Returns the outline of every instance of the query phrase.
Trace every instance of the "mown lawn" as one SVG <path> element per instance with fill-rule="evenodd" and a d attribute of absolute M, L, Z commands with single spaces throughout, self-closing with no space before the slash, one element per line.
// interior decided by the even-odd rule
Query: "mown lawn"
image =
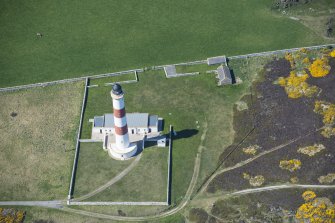
<path fill-rule="evenodd" d="M 102 143 L 80 143 L 80 149 L 78 165 L 76 174 L 74 194 L 74 198 L 77 198 L 90 192 L 105 184 L 131 164 L 133 160 L 128 160 L 121 162 L 113 159 L 109 156 L 107 152 L 102 149 Z"/>
<path fill-rule="evenodd" d="M 75 144 L 75 134 L 78 127 L 81 106 L 84 89 L 84 82 L 76 82 L 78 83 L 56 85 L 43 88 L 38 88 L 7 93 L 0 93 L 0 171 L 0 200 L 40 200 L 63 199 L 67 196 L 72 167 Z"/>
<path fill-rule="evenodd" d="M 266 0 L 214 0 L 206 1 L 192 0 L 188 1 L 170 0 L 155 1 L 151 0 L 138 1 L 134 0 L 118 1 L 114 0 L 88 1 L 71 0 L 59 1 L 18 1 L 2 0 L 0 10 L 0 87 L 55 80 L 93 74 L 97 74 L 147 66 L 199 59 L 222 54 L 230 55 L 318 44 L 326 42 L 316 34 L 296 21 L 282 17 L 274 16 L 270 9 L 272 1 Z M 36 33 L 43 33 L 43 38 L 37 38 Z"/>
<path fill-rule="evenodd" d="M 168 148 L 151 147 L 144 150 L 140 161 L 130 172 L 119 181 L 104 190 L 100 193 L 88 199 L 88 200 L 93 201 L 147 201 L 166 202 L 167 185 L 168 162 Z M 124 161 L 115 161 L 119 163 Z M 110 168 L 114 168 L 111 165 Z"/>

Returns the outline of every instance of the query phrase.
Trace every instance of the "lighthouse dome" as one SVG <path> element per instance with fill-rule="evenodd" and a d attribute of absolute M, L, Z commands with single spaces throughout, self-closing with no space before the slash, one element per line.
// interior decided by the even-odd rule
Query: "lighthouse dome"
<path fill-rule="evenodd" d="M 121 95 L 123 93 L 121 85 L 117 83 L 115 83 L 114 85 L 113 83 L 112 89 L 112 93 L 116 95 Z"/>

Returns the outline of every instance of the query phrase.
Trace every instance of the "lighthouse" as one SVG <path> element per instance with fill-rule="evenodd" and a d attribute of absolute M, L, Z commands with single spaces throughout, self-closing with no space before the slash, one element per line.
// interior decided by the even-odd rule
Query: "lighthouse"
<path fill-rule="evenodd" d="M 126 114 L 124 98 L 124 93 L 121 86 L 117 83 L 112 86 L 111 95 L 113 102 L 113 110 L 115 134 L 115 143 L 112 143 L 108 149 L 109 155 L 116 159 L 125 160 L 130 158 L 136 154 L 137 148 L 137 144 L 129 142 L 129 137 L 128 130 Z"/>

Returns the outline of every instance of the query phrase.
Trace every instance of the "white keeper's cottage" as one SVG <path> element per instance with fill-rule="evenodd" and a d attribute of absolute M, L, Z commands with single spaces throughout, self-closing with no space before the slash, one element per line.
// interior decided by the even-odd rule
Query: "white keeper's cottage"
<path fill-rule="evenodd" d="M 126 117 L 128 129 L 128 134 L 131 135 L 139 134 L 143 135 L 151 133 L 157 133 L 160 131 L 159 127 L 159 123 L 162 119 L 155 115 L 150 115 L 147 113 L 126 113 Z M 102 116 L 95 116 L 93 120 L 89 120 L 94 123 L 92 123 L 92 139 L 98 140 L 102 140 L 106 134 L 115 134 L 114 114 L 110 113 L 111 114 L 106 114 Z"/>

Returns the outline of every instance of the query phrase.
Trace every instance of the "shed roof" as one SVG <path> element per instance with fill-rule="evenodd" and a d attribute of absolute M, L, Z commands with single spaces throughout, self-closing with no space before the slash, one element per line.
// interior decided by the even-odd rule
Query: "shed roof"
<path fill-rule="evenodd" d="M 227 61 L 227 60 L 225 56 L 219 56 L 215 57 L 207 58 L 207 64 L 210 65 L 225 63 L 226 65 Z"/>
<path fill-rule="evenodd" d="M 149 115 L 149 124 L 147 124 L 151 127 L 154 126 L 158 126 L 158 115 Z"/>
<path fill-rule="evenodd" d="M 226 84 L 232 84 L 232 77 L 229 67 L 221 65 L 217 69 L 217 73 L 218 73 L 217 77 L 219 80 L 219 85 Z"/>
<path fill-rule="evenodd" d="M 104 116 L 95 116 L 94 119 L 94 127 L 103 127 L 104 125 Z"/>

